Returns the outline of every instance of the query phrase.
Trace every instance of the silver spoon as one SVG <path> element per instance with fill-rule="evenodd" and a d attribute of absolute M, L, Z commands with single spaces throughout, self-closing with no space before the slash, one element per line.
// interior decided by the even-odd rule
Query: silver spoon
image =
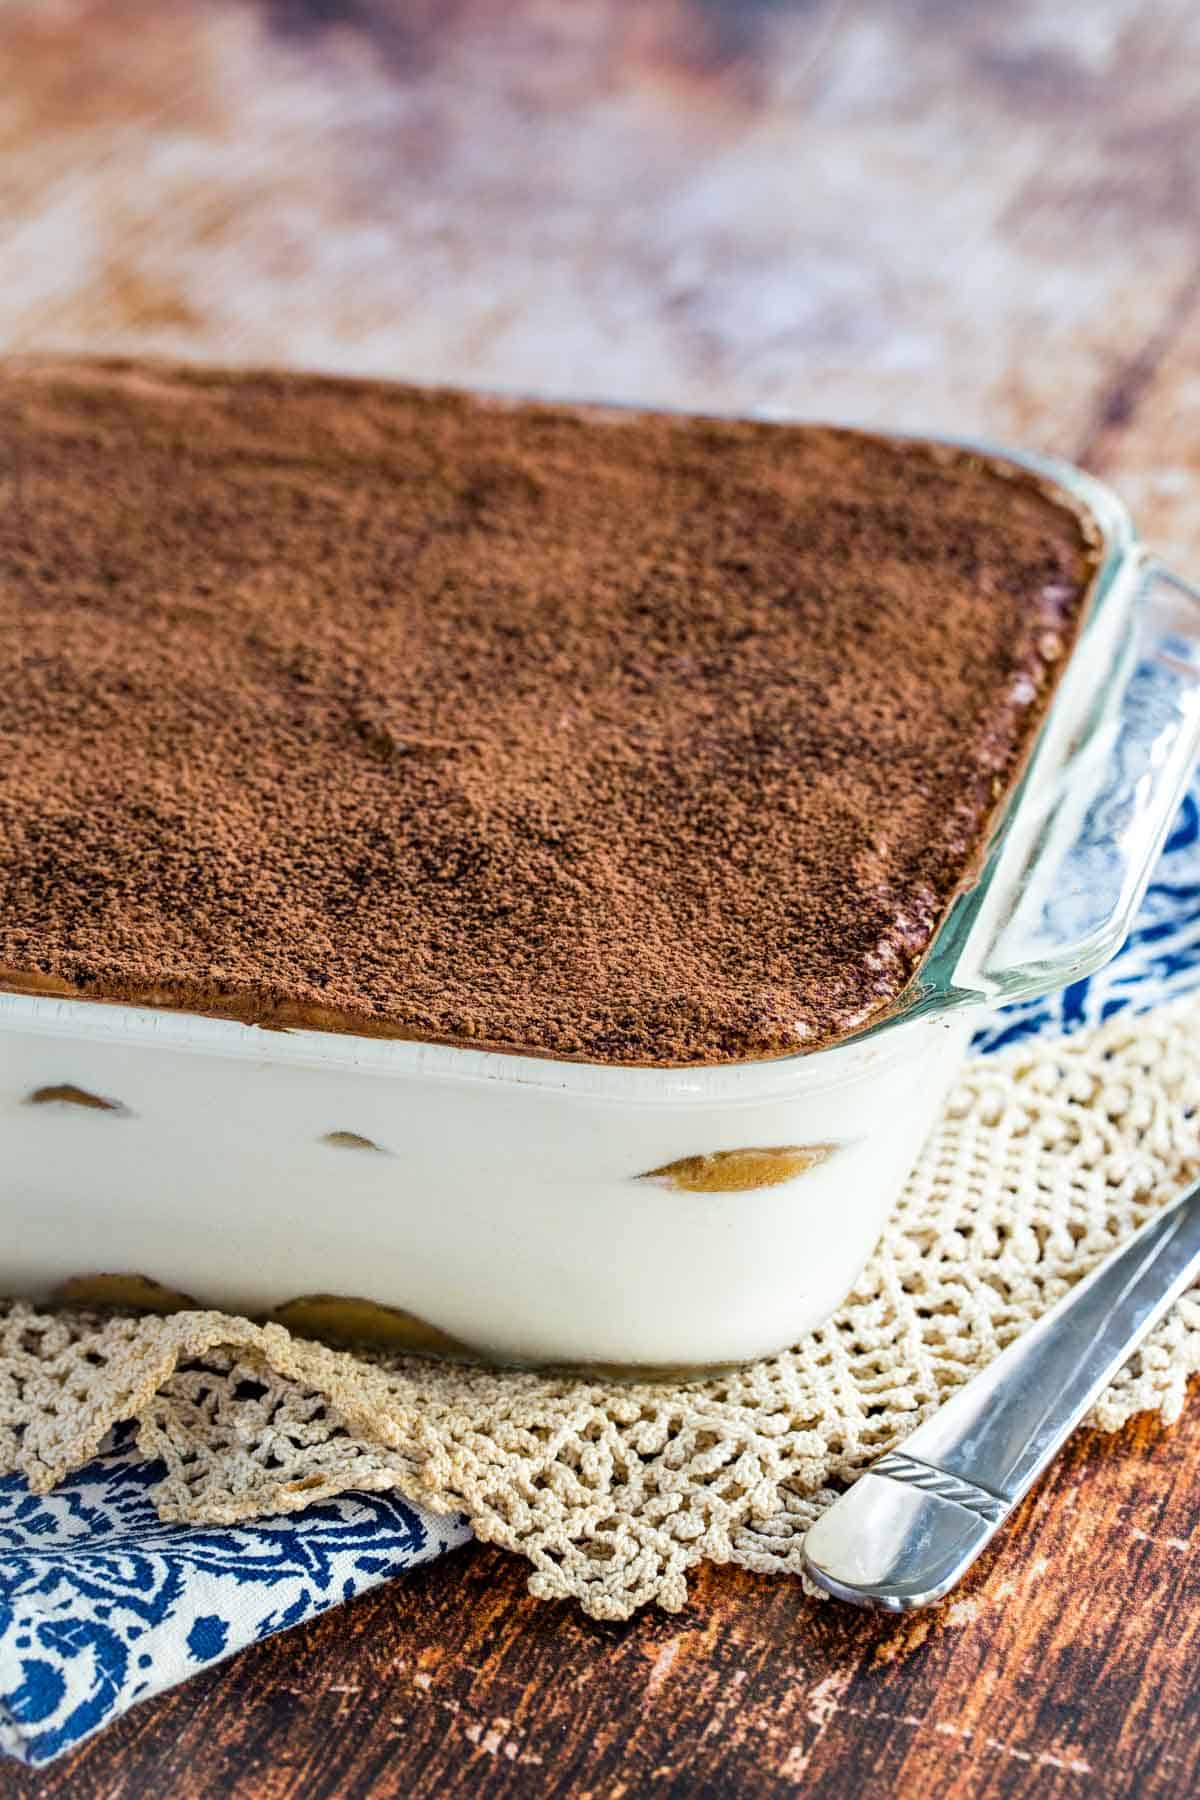
<path fill-rule="evenodd" d="M 960 1580 L 1149 1331 L 1200 1275 L 1200 1180 L 1105 1260 L 893 1451 L 874 1464 L 809 1530 L 803 1546 L 808 1575 L 834 1596 L 858 1605 L 896 1612 L 920 1609 L 944 1597 Z"/>

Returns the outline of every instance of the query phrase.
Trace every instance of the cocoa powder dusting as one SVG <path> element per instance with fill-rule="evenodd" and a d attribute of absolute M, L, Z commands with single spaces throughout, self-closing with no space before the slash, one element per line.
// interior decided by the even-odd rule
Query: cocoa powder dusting
<path fill-rule="evenodd" d="M 998 800 L 1018 772 L 1077 624 L 1094 562 L 1076 513 L 1029 477 L 1006 476 L 973 457 L 824 429 L 512 405 L 370 382 L 40 360 L 0 374 L 0 600 L 10 664 L 0 694 L 0 960 L 6 985 L 294 1024 L 486 1045 L 606 1062 L 684 1064 L 772 1056 L 832 1041 L 896 998 L 977 856 Z"/>

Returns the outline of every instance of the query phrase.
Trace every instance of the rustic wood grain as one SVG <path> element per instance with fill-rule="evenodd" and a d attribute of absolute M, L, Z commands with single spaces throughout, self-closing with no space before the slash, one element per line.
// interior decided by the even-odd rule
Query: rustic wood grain
<path fill-rule="evenodd" d="M 706 1569 L 683 1615 L 647 1614 L 623 1627 L 592 1623 L 573 1607 L 530 1600 L 519 1563 L 497 1551 L 475 1546 L 259 1647 L 132 1713 L 71 1759 L 38 1776 L 0 1764 L 2 1800 L 109 1800 L 151 1792 L 186 1800 L 334 1800 L 393 1795 L 751 1796 L 800 1791 L 816 1800 L 981 1799 L 994 1796 L 1187 1795 L 1200 1791 L 1200 1536 L 1200 1410 L 1169 1433 L 1145 1418 L 1115 1438 L 1081 1433 L 960 1595 L 931 1614 L 888 1620 L 805 1598 L 797 1581 Z"/>
<path fill-rule="evenodd" d="M 270 361 L 563 394 L 828 416 L 993 435 L 1071 454 L 1125 422 L 1193 303 L 1200 196 L 1200 10 L 1187 0 L 1005 0 L 565 0 L 75 0 L 5 0 L 0 26 L 0 345 L 154 351 L 219 360 Z"/>
<path fill-rule="evenodd" d="M 272 361 L 581 395 L 831 416 L 986 434 L 1082 457 L 1127 494 L 1147 535 L 1194 572 L 1200 561 L 1200 10 L 1183 0 L 1019 0 L 986 9 L 964 0 L 458 0 L 174 0 L 7 0 L 0 21 L 0 348 L 60 346 Z M 1200 1793 L 1199 1410 L 1170 1432 L 1144 1419 L 1113 1440 L 1081 1434 L 958 1597 L 934 1614 L 893 1622 L 806 1600 L 796 1583 L 710 1568 L 695 1579 L 687 1612 L 608 1627 L 527 1598 L 520 1563 L 477 1546 L 250 1652 L 134 1712 L 74 1757 L 37 1776 L 0 1763 L 0 1797 L 234 1796 L 268 1800 L 401 1795 L 744 1796 L 801 1791 L 820 1800 Z"/>

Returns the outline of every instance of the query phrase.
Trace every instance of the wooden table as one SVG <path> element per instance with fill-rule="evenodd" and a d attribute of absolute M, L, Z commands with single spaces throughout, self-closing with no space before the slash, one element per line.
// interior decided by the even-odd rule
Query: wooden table
<path fill-rule="evenodd" d="M 1112 1439 L 1081 1433 L 962 1592 L 936 1612 L 895 1621 L 804 1598 L 798 1583 L 709 1568 L 695 1581 L 687 1610 L 615 1626 L 590 1623 L 573 1605 L 531 1601 L 517 1561 L 476 1545 L 252 1650 L 133 1712 L 79 1754 L 39 1777 L 0 1763 L 3 1800 L 98 1800 L 138 1794 L 268 1800 L 427 1795 L 744 1796 L 800 1791 L 816 1800 L 1072 1795 L 1188 1796 L 1200 1791 L 1200 1561 L 1192 1547 L 1200 1528 L 1200 1410 L 1171 1432 L 1145 1421 Z"/>
<path fill-rule="evenodd" d="M 566 394 L 848 418 L 1018 440 L 1084 460 L 1124 490 L 1149 537 L 1192 569 L 1200 568 L 1200 13 L 1188 0 L 1010 0 L 1002 9 L 946 0 L 466 0 L 173 0 L 8 0 L 0 15 L 0 346 L 148 350 L 234 362 L 273 361 Z M 255 1650 L 142 1708 L 46 1776 L 0 1765 L 0 1797 L 540 1794 L 814 1795 L 1191 1794 L 1200 1791 L 1197 1633 L 1200 1413 L 1168 1433 L 1146 1420 L 1112 1440 L 1081 1434 L 961 1595 L 935 1615 L 888 1623 L 806 1600 L 794 1582 L 705 1570 L 684 1613 L 609 1628 L 526 1598 L 521 1564 L 477 1546 Z"/>

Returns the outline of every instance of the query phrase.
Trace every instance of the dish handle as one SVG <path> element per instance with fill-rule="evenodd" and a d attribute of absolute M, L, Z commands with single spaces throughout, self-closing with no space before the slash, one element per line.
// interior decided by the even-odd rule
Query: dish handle
<path fill-rule="evenodd" d="M 1058 727 L 1057 742 L 1040 744 L 1018 797 L 1017 827 L 1000 841 L 946 950 L 954 961 L 926 992 L 919 1011 L 978 1001 L 991 1004 L 1043 995 L 1095 971 L 1111 958 L 1126 938 L 1180 807 L 1200 750 L 1200 592 L 1145 551 L 1131 558 L 1132 598 L 1121 614 L 1121 632 L 1105 656 L 1081 640 L 1082 663 L 1066 722 Z"/>

